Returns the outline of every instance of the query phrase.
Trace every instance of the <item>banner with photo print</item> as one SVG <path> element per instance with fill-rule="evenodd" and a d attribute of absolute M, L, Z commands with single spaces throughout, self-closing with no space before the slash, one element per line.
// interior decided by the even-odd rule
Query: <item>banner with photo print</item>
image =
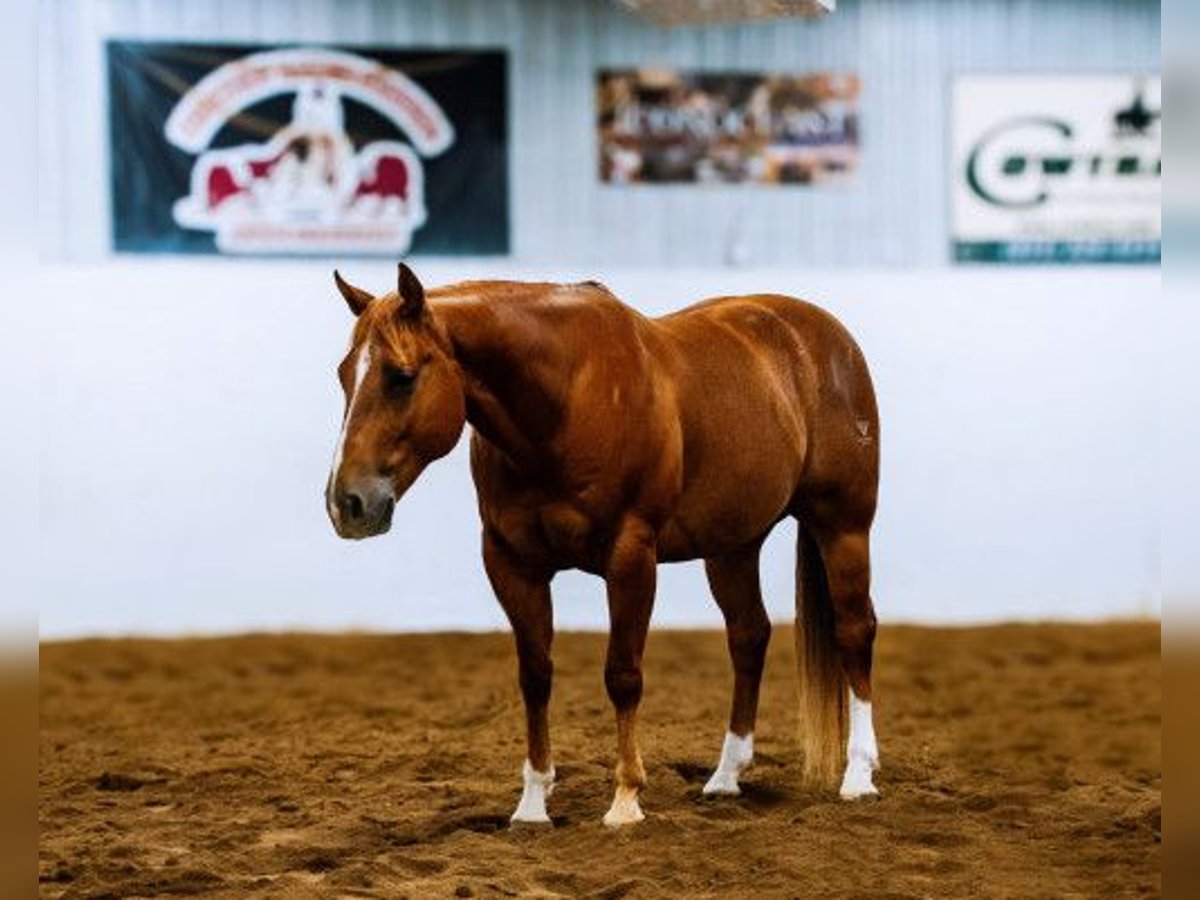
<path fill-rule="evenodd" d="M 1160 262 L 1161 256 L 1161 82 L 1158 76 L 1128 75 L 968 75 L 955 80 L 952 107 L 952 242 L 955 259 L 966 262 L 1047 263 Z"/>
<path fill-rule="evenodd" d="M 819 73 L 788 75 L 642 70 L 611 70 L 598 72 L 597 87 L 600 177 L 605 183 L 664 183 L 816 185 L 844 182 L 854 177 L 859 163 L 859 77 L 849 74 Z"/>
<path fill-rule="evenodd" d="M 506 114 L 506 58 L 502 52 L 265 46 L 113 41 L 107 44 L 110 121 L 113 246 L 121 252 L 332 255 L 505 254 L 509 247 Z"/>

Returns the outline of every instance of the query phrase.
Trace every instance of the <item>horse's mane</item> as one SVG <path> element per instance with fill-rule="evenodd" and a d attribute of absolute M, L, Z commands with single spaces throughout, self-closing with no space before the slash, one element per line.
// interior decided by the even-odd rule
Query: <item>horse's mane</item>
<path fill-rule="evenodd" d="M 596 290 L 608 296 L 613 296 L 608 287 L 596 280 L 568 283 L 497 280 L 467 280 L 427 289 L 427 295 L 432 299 L 455 300 L 487 296 L 491 299 L 502 299 L 514 302 L 532 303 L 546 299 L 562 292 L 577 292 L 583 290 Z"/>

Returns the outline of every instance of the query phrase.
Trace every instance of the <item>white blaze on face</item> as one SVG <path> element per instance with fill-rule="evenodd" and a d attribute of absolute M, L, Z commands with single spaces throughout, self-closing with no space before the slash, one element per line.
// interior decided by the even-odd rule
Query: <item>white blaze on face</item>
<path fill-rule="evenodd" d="M 354 411 L 359 389 L 364 381 L 369 370 L 371 362 L 370 344 L 364 342 L 356 359 L 354 381 L 342 427 L 338 440 L 331 469 L 330 484 L 335 483 L 342 463 L 345 445 Z M 336 503 L 330 498 L 329 503 L 329 511 L 335 522 L 340 518 Z"/>
<path fill-rule="evenodd" d="M 842 799 L 853 799 L 879 793 L 873 784 L 872 774 L 879 766 L 877 745 L 873 725 L 871 702 L 859 700 L 851 689 L 849 693 L 849 730 L 847 750 L 847 765 L 840 791 Z"/>

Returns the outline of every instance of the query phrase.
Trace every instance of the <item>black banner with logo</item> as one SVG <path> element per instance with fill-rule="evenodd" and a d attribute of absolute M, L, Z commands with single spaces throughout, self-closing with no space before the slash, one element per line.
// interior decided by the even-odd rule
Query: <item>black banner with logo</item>
<path fill-rule="evenodd" d="M 401 51 L 375 48 L 283 47 L 112 41 L 107 46 L 110 119 L 113 246 L 118 252 L 301 255 L 505 254 L 509 247 L 507 165 L 506 56 L 501 51 Z"/>

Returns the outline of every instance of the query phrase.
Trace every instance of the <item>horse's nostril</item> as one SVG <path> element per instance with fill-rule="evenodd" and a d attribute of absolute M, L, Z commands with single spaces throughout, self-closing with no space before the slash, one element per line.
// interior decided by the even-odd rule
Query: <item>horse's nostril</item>
<path fill-rule="evenodd" d="M 343 512 L 346 517 L 351 520 L 359 520 L 364 517 L 365 507 L 362 499 L 358 494 L 351 492 L 347 492 L 343 498 Z"/>

